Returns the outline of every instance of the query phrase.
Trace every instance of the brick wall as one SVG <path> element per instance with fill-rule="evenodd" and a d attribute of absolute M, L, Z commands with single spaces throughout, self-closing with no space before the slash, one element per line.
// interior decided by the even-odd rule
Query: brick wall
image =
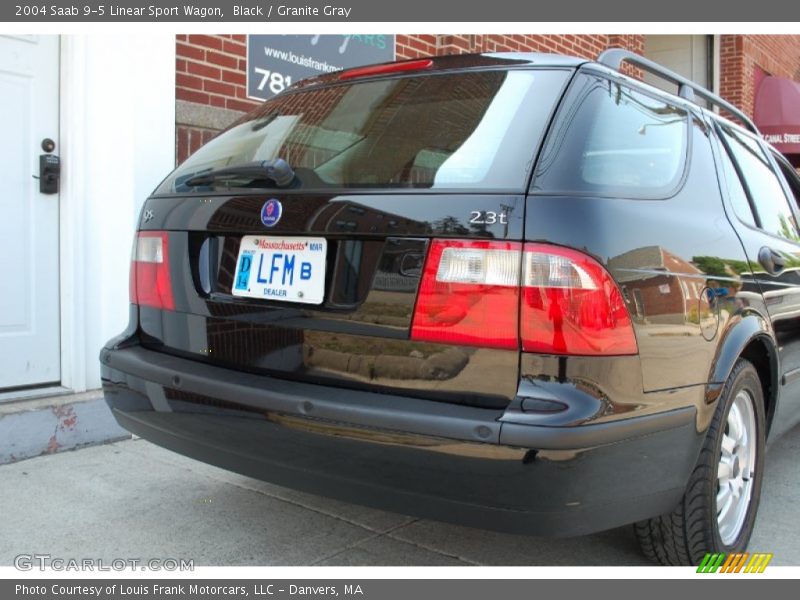
<path fill-rule="evenodd" d="M 176 100 L 240 113 L 249 111 L 260 103 L 246 99 L 246 35 L 177 35 L 176 40 Z M 177 159 L 179 163 L 214 136 L 222 127 L 202 126 L 195 122 L 183 123 L 179 113 L 176 127 Z"/>
<path fill-rule="evenodd" d="M 176 39 L 176 98 L 178 103 L 176 129 L 177 158 L 179 163 L 240 115 L 260 104 L 246 98 L 246 37 L 242 35 L 178 35 Z M 558 35 L 426 35 L 396 35 L 396 53 L 398 60 L 423 56 L 473 52 L 529 51 L 550 52 L 593 58 L 608 47 L 623 47 L 639 53 L 644 52 L 644 36 L 636 34 Z M 800 80 L 800 36 L 725 35 L 720 38 L 721 71 L 720 76 L 721 94 L 749 114 L 753 111 L 755 73 L 758 67 L 769 74 Z M 627 69 L 628 74 L 637 75 L 636 69 Z"/>
<path fill-rule="evenodd" d="M 176 92 L 179 99 L 242 111 L 250 111 L 257 103 L 246 98 L 246 35 L 178 35 L 176 42 Z"/>
<path fill-rule="evenodd" d="M 610 47 L 624 47 L 637 52 L 643 52 L 644 40 L 642 35 L 493 35 L 396 35 L 396 52 L 398 59 L 415 58 L 420 56 L 478 52 L 502 52 L 509 51 L 558 53 L 595 59 L 599 53 Z"/>
<path fill-rule="evenodd" d="M 800 36 L 794 35 L 722 35 L 720 41 L 720 95 L 752 116 L 756 91 L 755 86 L 757 67 L 771 75 L 800 80 Z"/>

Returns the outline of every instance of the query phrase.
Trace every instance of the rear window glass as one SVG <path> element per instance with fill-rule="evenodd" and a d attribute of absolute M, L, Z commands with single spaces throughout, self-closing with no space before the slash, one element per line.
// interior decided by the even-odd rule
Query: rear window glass
<path fill-rule="evenodd" d="M 270 100 L 240 123 L 202 147 L 176 170 L 159 186 L 157 193 L 187 192 L 192 190 L 264 187 L 270 185 L 251 176 L 229 177 L 198 187 L 188 187 L 185 182 L 198 175 L 251 162 L 280 158 L 287 161 L 297 175 L 292 187 L 307 189 L 348 188 L 408 188 L 524 190 L 534 156 L 549 117 L 570 74 L 565 70 L 516 70 L 405 77 L 358 82 L 284 94 Z"/>
<path fill-rule="evenodd" d="M 629 197 L 663 197 L 675 189 L 683 174 L 687 152 L 688 115 L 683 109 L 610 80 L 590 75 L 581 75 L 572 87 L 562 115 L 549 138 L 539 163 L 533 189 L 557 193 L 608 194 Z"/>
<path fill-rule="evenodd" d="M 726 183 L 729 197 L 735 213 L 743 222 L 751 226 L 756 226 L 754 215 L 747 195 L 734 165 L 727 151 L 723 149 L 721 160 L 722 169 Z"/>

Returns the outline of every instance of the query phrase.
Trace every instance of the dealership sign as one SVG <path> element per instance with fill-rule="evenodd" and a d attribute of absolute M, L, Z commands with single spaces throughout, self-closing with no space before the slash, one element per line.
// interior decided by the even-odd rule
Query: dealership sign
<path fill-rule="evenodd" d="M 800 154 L 800 126 L 793 127 L 788 125 L 775 127 L 765 126 L 761 126 L 761 132 L 765 140 L 772 145 L 779 151 L 784 154 Z"/>
<path fill-rule="evenodd" d="M 325 73 L 368 64 L 392 61 L 394 57 L 395 40 L 393 35 L 249 35 L 247 42 L 247 94 L 250 98 L 263 100 L 271 98 L 299 80 Z"/>

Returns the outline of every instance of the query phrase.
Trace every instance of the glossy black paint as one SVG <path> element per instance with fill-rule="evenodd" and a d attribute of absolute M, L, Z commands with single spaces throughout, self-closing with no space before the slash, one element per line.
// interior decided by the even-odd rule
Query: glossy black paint
<path fill-rule="evenodd" d="M 695 403 L 702 412 L 702 388 L 712 381 L 711 367 L 727 328 L 735 326 L 741 320 L 730 307 L 734 297 L 716 297 L 712 308 L 706 290 L 728 284 L 741 286 L 735 274 L 715 275 L 703 269 L 703 265 L 745 261 L 745 255 L 721 207 L 721 198 L 713 176 L 714 168 L 707 127 L 693 119 L 688 175 L 680 191 L 671 198 L 652 200 L 531 194 L 526 211 L 526 238 L 582 249 L 590 253 L 607 267 L 620 285 L 632 317 L 640 353 L 636 364 L 629 364 L 624 377 L 635 390 L 636 406 L 643 410 L 650 402 L 649 392 L 691 386 L 698 386 Z M 633 359 L 598 359 L 616 365 Z M 537 376 L 539 371 L 525 372 L 523 359 L 523 376 Z M 563 359 L 568 369 L 574 358 Z"/>
<path fill-rule="evenodd" d="M 457 348 L 408 341 L 418 282 L 430 237 L 446 237 L 519 240 L 522 236 L 524 196 L 495 195 L 411 194 L 310 195 L 296 192 L 269 195 L 180 197 L 172 196 L 150 198 L 144 207 L 152 216 L 141 228 L 169 231 L 169 247 L 182 250 L 170 261 L 176 309 L 173 313 L 142 307 L 139 325 L 147 346 L 211 363 L 249 371 L 360 388 L 370 386 L 453 402 L 502 407 L 512 401 L 517 391 L 518 353 L 505 350 Z M 270 196 L 281 200 L 285 215 L 268 235 L 324 235 L 329 243 L 326 302 L 317 307 L 232 297 L 231 288 L 241 234 L 266 234 L 260 218 L 261 207 Z M 504 214 L 504 223 L 475 225 L 470 222 L 474 211 Z"/>
<path fill-rule="evenodd" d="M 216 194 L 210 195 L 169 195 L 153 197 L 147 200 L 144 210 L 152 210 L 152 218 L 139 224 L 142 230 L 196 231 L 214 233 L 267 234 L 260 218 L 260 211 L 265 201 L 271 198 L 279 199 L 284 207 L 282 220 L 268 231 L 270 235 L 293 234 L 314 234 L 353 237 L 381 237 L 390 235 L 453 237 L 483 237 L 495 239 L 522 239 L 524 195 L 421 193 L 352 193 L 320 194 L 276 190 L 245 195 Z M 470 223 L 471 210 L 493 211 L 507 215 L 507 224 L 475 225 Z"/>
<path fill-rule="evenodd" d="M 759 315 L 764 324 L 759 329 L 771 331 L 771 337 L 763 336 L 758 338 L 767 350 L 772 371 L 770 384 L 775 403 L 767 413 L 773 439 L 796 425 L 800 420 L 800 381 L 797 377 L 800 372 L 800 277 L 796 268 L 800 261 L 800 239 L 793 240 L 771 234 L 743 222 L 733 209 L 729 195 L 725 193 L 725 210 L 743 246 L 750 266 L 750 279 L 744 283 L 741 295 L 759 302 Z M 764 250 L 780 255 L 786 266 L 773 273 L 767 272 L 763 264 L 759 264 L 759 254 Z M 792 192 L 792 188 L 783 176 L 779 176 L 794 216 L 794 224 L 799 223 L 800 211 Z M 714 149 L 718 161 L 725 148 L 721 139 L 715 138 Z M 716 123 L 717 117 L 709 114 L 709 122 Z M 776 174 L 781 174 L 777 164 L 772 162 Z M 761 142 L 767 155 L 772 158 L 765 144 Z M 725 175 L 720 171 L 720 178 L 724 181 Z M 721 185 L 723 190 L 727 190 L 727 185 Z"/>
<path fill-rule="evenodd" d="M 720 148 L 710 112 L 593 64 L 562 58 L 487 55 L 435 59 L 433 69 L 514 68 L 545 64 L 579 69 L 679 105 L 688 113 L 686 165 L 678 186 L 664 197 L 640 198 L 551 193 L 538 188 L 534 177 L 528 194 L 462 194 L 347 190 L 333 195 L 283 190 L 248 194 L 169 195 L 149 198 L 144 209 L 153 215 L 140 228 L 168 231 L 175 312 L 133 307 L 128 331 L 109 343 L 102 356 L 105 395 L 122 425 L 162 445 L 224 467 L 318 493 L 445 520 L 468 521 L 483 527 L 563 535 L 607 528 L 666 512 L 680 497 L 728 374 L 742 355 L 755 364 L 763 381 L 771 440 L 800 420 L 800 277 L 766 277 L 755 256 L 765 244 L 792 260 L 800 256 L 800 243 L 769 237 L 735 219 L 719 164 Z M 634 325 L 639 354 L 621 357 L 554 356 L 411 342 L 409 335 L 420 272 L 431 237 L 537 241 L 580 249 L 604 264 L 620 286 Z M 230 287 L 241 235 L 323 235 L 329 243 L 325 302 L 315 307 L 233 298 Z M 260 208 L 269 197 L 282 201 L 285 218 L 267 233 L 260 222 Z M 544 145 L 555 144 L 572 107 L 562 101 Z M 505 214 L 505 224 L 477 225 L 470 222 L 473 211 Z M 327 75 L 304 86 L 336 85 L 335 75 Z"/>

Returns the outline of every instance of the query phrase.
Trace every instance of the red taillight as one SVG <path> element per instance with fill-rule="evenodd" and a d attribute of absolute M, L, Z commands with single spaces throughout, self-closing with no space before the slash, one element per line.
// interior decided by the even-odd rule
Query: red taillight
<path fill-rule="evenodd" d="M 638 350 L 630 317 L 618 287 L 604 268 L 592 258 L 578 251 L 543 244 L 485 241 L 433 240 L 425 263 L 411 330 L 412 340 L 511 349 L 538 353 L 580 355 L 615 355 L 636 354 Z"/>
<path fill-rule="evenodd" d="M 511 242 L 471 241 L 455 240 L 433 240 L 425 264 L 412 326 L 411 336 L 413 340 L 514 349 L 518 347 L 519 269 L 522 244 Z"/>
<path fill-rule="evenodd" d="M 130 299 L 131 303 L 168 310 L 175 310 L 169 270 L 168 249 L 168 233 L 156 231 L 141 231 L 137 235 L 134 245 L 130 275 Z"/>
<path fill-rule="evenodd" d="M 520 332 L 523 351 L 554 354 L 589 355 L 617 355 L 636 354 L 638 350 L 630 317 L 619 289 L 606 270 L 592 258 L 576 250 L 541 244 L 525 243 L 523 261 L 523 293 L 520 317 Z"/>
<path fill-rule="evenodd" d="M 432 59 L 421 59 L 402 62 L 368 66 L 355 68 L 344 71 L 339 74 L 339 79 L 344 80 L 379 75 L 429 69 L 433 64 Z"/>

